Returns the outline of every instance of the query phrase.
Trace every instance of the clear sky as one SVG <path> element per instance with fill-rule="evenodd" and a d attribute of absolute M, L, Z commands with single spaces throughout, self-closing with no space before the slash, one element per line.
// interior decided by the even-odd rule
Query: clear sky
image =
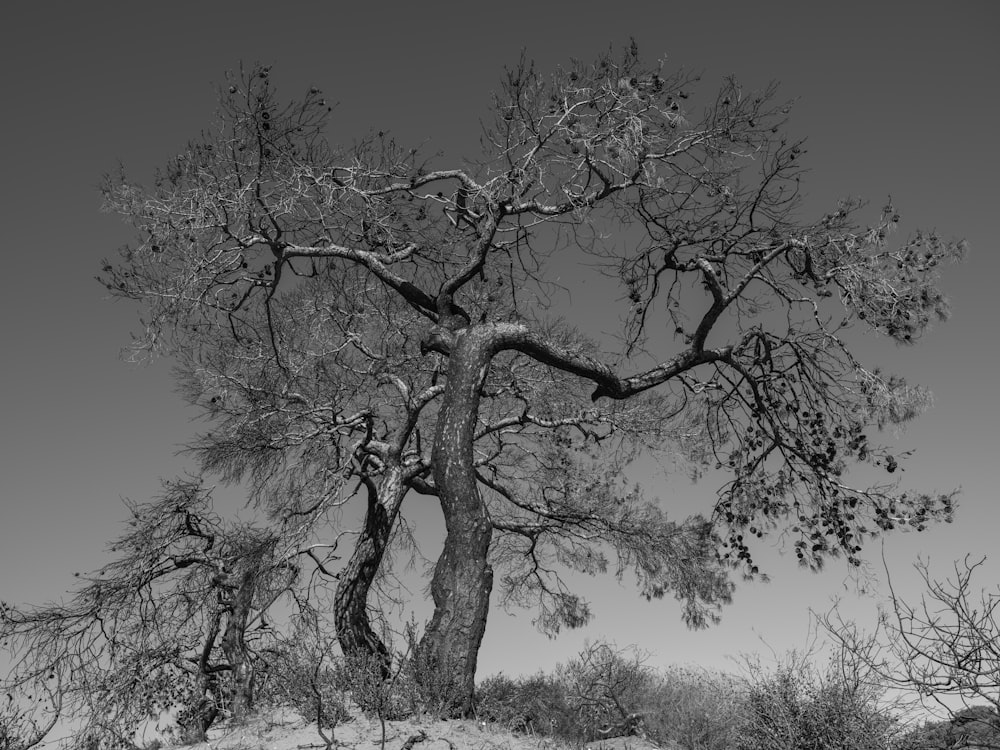
<path fill-rule="evenodd" d="M 921 226 L 970 240 L 972 250 L 966 264 L 947 270 L 942 284 L 954 301 L 954 317 L 907 350 L 870 336 L 859 347 L 864 361 L 900 372 L 935 391 L 935 407 L 898 439 L 903 448 L 917 450 L 902 480 L 917 489 L 963 488 L 956 523 L 916 535 L 889 537 L 884 553 L 904 588 L 914 581 L 908 564 L 923 552 L 943 576 L 955 558 L 992 553 L 1000 519 L 993 473 L 1000 463 L 997 310 L 1000 147 L 997 142 L 1000 5 L 990 0 L 957 2 L 657 2 L 350 3 L 177 2 L 11 3 L 4 8 L 0 42 L 3 75 L 2 155 L 3 278 L 0 297 L 0 599 L 16 602 L 55 600 L 73 585 L 72 573 L 98 567 L 124 513 L 119 498 L 148 499 L 165 479 L 193 467 L 176 450 L 202 426 L 174 392 L 167 362 L 139 368 L 117 357 L 137 321 L 134 309 L 109 300 L 93 276 L 130 234 L 117 218 L 99 213 L 99 176 L 123 162 L 132 178 L 142 180 L 211 122 L 217 83 L 241 61 L 271 63 L 278 92 L 294 97 L 315 84 L 338 103 L 331 138 L 349 142 L 372 128 L 391 130 L 400 142 L 424 143 L 456 157 L 474 156 L 479 123 L 505 65 L 514 63 L 523 47 L 542 70 L 636 40 L 646 57 L 701 71 L 706 92 L 731 73 L 753 89 L 780 80 L 784 97 L 798 97 L 791 130 L 808 138 L 808 204 L 819 213 L 846 194 L 867 196 L 875 212 L 890 193 L 903 218 L 903 234 Z M 818 576 L 798 569 L 791 558 L 768 559 L 773 582 L 742 587 L 719 628 L 687 632 L 673 601 L 648 603 L 610 578 L 585 582 L 597 617 L 591 626 L 550 640 L 532 630 L 530 613 L 492 613 L 479 672 L 533 673 L 574 655 L 584 640 L 604 637 L 649 651 L 654 664 L 693 663 L 726 668 L 739 652 L 806 646 L 809 607 L 824 609 L 840 594 L 864 626 L 876 600 L 857 597 L 839 565 Z M 668 504 L 706 508 L 715 490 L 710 476 L 696 486 L 679 477 L 652 487 Z M 1000 555 L 993 557 L 979 583 L 994 588 L 1000 578 Z M 426 599 L 415 589 L 412 609 L 426 618 Z M 877 546 L 868 559 L 881 566 Z"/>

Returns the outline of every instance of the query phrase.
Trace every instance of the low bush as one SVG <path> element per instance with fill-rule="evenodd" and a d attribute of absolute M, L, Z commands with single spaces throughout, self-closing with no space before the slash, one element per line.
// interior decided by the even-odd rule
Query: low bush
<path fill-rule="evenodd" d="M 557 735 L 572 739 L 581 739 L 573 734 L 574 716 L 566 697 L 564 686 L 554 677 L 541 674 L 530 677 L 513 679 L 501 674 L 484 680 L 476 690 L 476 718 L 485 724 L 500 727 L 516 733 L 549 736 Z"/>
<path fill-rule="evenodd" d="M 734 675 L 697 668 L 671 667 L 657 674 L 642 699 L 646 735 L 656 743 L 666 745 L 674 742 L 685 748 L 698 748 L 702 750 L 728 750 L 733 746 L 739 710 L 743 697 L 741 685 Z"/>
<path fill-rule="evenodd" d="M 746 694 L 740 714 L 735 746 L 736 750 L 786 750 L 790 748 L 828 750 L 884 750 L 896 742 L 900 729 L 898 720 L 881 705 L 882 694 L 877 688 L 854 676 L 833 668 L 821 673 L 804 657 L 793 654 L 771 672 L 753 664 L 748 676 Z"/>
<path fill-rule="evenodd" d="M 730 676 L 699 670 L 674 668 L 661 673 L 647 666 L 643 655 L 602 642 L 587 645 L 577 657 L 558 667 L 554 674 L 515 679 L 502 674 L 482 680 L 476 691 L 476 711 L 479 721 L 519 733 L 554 736 L 576 745 L 619 736 L 640 735 L 663 747 L 675 742 L 683 746 L 708 750 L 725 750 L 730 746 L 735 726 L 735 707 L 740 699 L 737 681 Z"/>

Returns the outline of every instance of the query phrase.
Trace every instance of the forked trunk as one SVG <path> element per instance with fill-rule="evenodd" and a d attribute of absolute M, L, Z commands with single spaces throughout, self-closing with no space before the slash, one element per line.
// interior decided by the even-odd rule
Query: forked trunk
<path fill-rule="evenodd" d="M 446 537 L 443 551 L 435 567 L 431 588 L 435 610 L 419 645 L 417 656 L 420 679 L 426 691 L 435 693 L 455 716 L 471 714 L 478 651 L 484 634 L 494 573 L 487 559 L 493 528 L 476 481 L 472 449 L 481 391 L 494 352 L 489 329 L 470 328 L 458 334 L 449 354 L 449 375 L 437 424 L 433 458 L 434 478 L 445 519 Z"/>

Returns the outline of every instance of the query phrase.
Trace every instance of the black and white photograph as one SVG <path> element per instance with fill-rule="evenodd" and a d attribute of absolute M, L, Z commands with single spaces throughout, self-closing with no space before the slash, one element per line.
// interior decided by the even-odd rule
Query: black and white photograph
<path fill-rule="evenodd" d="M 1000 466 L 998 281 L 1000 6 L 992 0 L 845 2 L 291 2 L 11 2 L 0 14 L 4 80 L 2 212 L 5 243 L 0 344 L 0 750 L 542 750 L 933 750 L 1000 747 L 1000 505 L 992 472 Z"/>

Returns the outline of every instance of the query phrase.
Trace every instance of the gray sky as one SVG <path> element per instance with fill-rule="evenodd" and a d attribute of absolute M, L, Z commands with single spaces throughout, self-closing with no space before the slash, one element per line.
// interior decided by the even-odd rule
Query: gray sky
<path fill-rule="evenodd" d="M 919 535 L 890 537 L 884 552 L 905 587 L 910 561 L 923 551 L 943 576 L 955 558 L 991 553 L 999 516 L 995 486 L 1000 399 L 994 392 L 999 363 L 996 302 L 1000 260 L 995 244 L 1000 153 L 996 140 L 999 6 L 992 2 L 671 2 L 603 3 L 187 3 L 19 3 L 6 6 L 0 39 L 4 75 L 2 213 L 5 244 L 0 340 L 3 362 L 0 413 L 0 599 L 17 602 L 55 600 L 73 585 L 72 572 L 98 567 L 124 513 L 119 498 L 148 499 L 165 479 L 191 467 L 175 450 L 203 426 L 174 393 L 167 363 L 137 368 L 117 358 L 137 320 L 132 307 L 109 301 L 93 277 L 130 233 L 115 217 L 98 213 L 100 175 L 123 162 L 132 178 L 142 180 L 211 122 L 217 82 L 241 61 L 270 63 L 279 92 L 293 98 L 315 84 L 338 103 L 331 138 L 348 142 L 372 128 L 391 130 L 400 142 L 428 143 L 454 157 L 474 155 L 480 121 L 505 64 L 513 64 L 524 47 L 542 70 L 637 40 L 645 55 L 702 72 L 705 93 L 731 72 L 753 89 L 778 79 L 784 97 L 798 97 L 791 131 L 809 137 L 805 189 L 817 214 L 847 194 L 870 198 L 873 217 L 889 194 L 902 215 L 903 234 L 922 226 L 971 241 L 968 262 L 947 271 L 942 284 L 955 303 L 953 319 L 905 350 L 871 336 L 860 342 L 861 357 L 933 388 L 934 408 L 898 439 L 902 448 L 916 450 L 902 481 L 922 490 L 963 488 L 957 521 Z M 609 578 L 586 583 L 597 617 L 591 626 L 550 641 L 532 630 L 530 613 L 493 613 L 480 663 L 481 674 L 534 672 L 574 655 L 585 638 L 605 637 L 648 650 L 655 664 L 681 662 L 726 667 L 725 657 L 742 651 L 806 646 L 809 606 L 826 609 L 832 596 L 843 595 L 863 626 L 875 600 L 856 598 L 838 565 L 818 577 L 796 568 L 794 558 L 772 559 L 772 583 L 742 587 L 718 628 L 694 633 L 685 630 L 673 601 L 647 603 Z M 693 487 L 683 477 L 652 486 L 669 504 L 704 506 L 715 490 L 709 479 Z M 990 560 L 980 584 L 993 587 L 1000 576 L 1000 557 Z M 417 589 L 412 609 L 425 618 L 427 602 Z M 881 566 L 877 546 L 868 558 Z"/>

